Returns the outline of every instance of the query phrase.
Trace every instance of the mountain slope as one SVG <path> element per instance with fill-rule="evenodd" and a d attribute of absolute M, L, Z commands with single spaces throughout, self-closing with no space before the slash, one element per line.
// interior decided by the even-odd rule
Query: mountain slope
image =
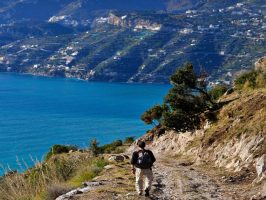
<path fill-rule="evenodd" d="M 169 76 L 175 72 L 178 67 L 182 66 L 187 62 L 191 62 L 194 66 L 197 73 L 204 69 L 209 75 L 210 86 L 222 82 L 226 84 L 232 84 L 236 76 L 252 68 L 255 61 L 266 54 L 265 46 L 266 42 L 265 35 L 266 22 L 264 17 L 266 13 L 266 7 L 261 5 L 262 1 L 250 3 L 236 4 L 236 1 L 230 2 L 214 1 L 202 1 L 201 7 L 195 0 L 188 5 L 197 5 L 199 10 L 188 10 L 187 13 L 179 14 L 162 10 L 141 10 L 137 11 L 119 10 L 108 11 L 115 6 L 125 9 L 141 6 L 150 6 L 150 1 L 145 1 L 145 5 L 140 3 L 135 5 L 128 3 L 124 5 L 119 5 L 120 0 L 106 1 L 103 6 L 100 1 L 85 1 L 78 0 L 74 2 L 70 0 L 70 5 L 65 1 L 48 1 L 47 6 L 55 5 L 44 18 L 45 14 L 38 10 L 43 3 L 37 0 L 20 2 L 13 6 L 20 6 L 25 7 L 35 6 L 35 12 L 41 12 L 40 18 L 47 19 L 51 13 L 54 17 L 50 18 L 49 23 L 43 20 L 33 19 L 27 19 L 0 26 L 0 44 L 4 46 L 0 50 L 0 70 L 5 71 L 33 73 L 52 76 L 53 75 L 80 78 L 85 80 L 98 81 L 142 82 L 151 83 L 169 83 Z M 166 1 L 157 1 L 153 6 L 160 6 Z M 185 3 L 182 1 L 170 1 L 174 3 Z M 22 8 L 18 13 L 24 13 Z M 7 17 L 12 16 L 11 11 Z M 38 67 L 34 68 L 35 63 Z"/>

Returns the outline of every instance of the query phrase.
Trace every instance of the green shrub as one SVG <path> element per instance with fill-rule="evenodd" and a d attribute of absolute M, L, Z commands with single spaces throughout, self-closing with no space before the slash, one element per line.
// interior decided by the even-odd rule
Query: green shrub
<path fill-rule="evenodd" d="M 45 159 L 46 161 L 49 160 L 49 159 L 52 155 L 64 153 L 68 153 L 70 150 L 74 150 L 74 151 L 78 150 L 79 146 L 78 148 L 78 145 L 71 144 L 67 146 L 65 145 L 60 145 L 57 144 L 53 145 L 50 149 L 50 151 L 46 153 L 46 157 Z"/>
<path fill-rule="evenodd" d="M 113 142 L 112 141 L 111 146 L 117 147 L 120 146 L 122 146 L 123 143 L 122 140 L 117 140 Z"/>
<path fill-rule="evenodd" d="M 119 149 L 119 148 L 115 150 L 111 153 L 117 154 L 124 153 L 126 151 L 123 149 Z"/>
<path fill-rule="evenodd" d="M 235 86 L 236 84 L 237 88 L 241 89 L 245 86 L 244 85 L 251 88 L 255 88 L 256 84 L 256 79 L 258 74 L 257 73 L 255 70 L 251 70 L 251 71 L 244 74 L 239 77 L 235 80 Z M 247 83 L 249 84 L 246 84 Z"/>
<path fill-rule="evenodd" d="M 108 162 L 106 160 L 97 158 L 98 159 L 94 159 L 92 163 L 96 165 L 96 167 L 102 168 L 108 164 Z"/>
<path fill-rule="evenodd" d="M 213 88 L 209 91 L 208 92 L 212 99 L 214 100 L 218 100 L 229 88 L 230 87 L 224 84 L 220 84 L 214 87 L 211 87 Z"/>
<path fill-rule="evenodd" d="M 78 182 L 80 183 L 92 180 L 95 176 L 96 177 L 102 170 L 103 169 L 96 166 L 89 166 L 85 169 L 84 169 L 77 174 L 73 179 L 74 182 Z"/>
<path fill-rule="evenodd" d="M 117 140 L 109 144 L 105 144 L 105 145 L 99 147 L 99 151 L 102 153 L 110 153 L 115 150 L 118 146 L 122 146 L 123 143 L 122 140 Z"/>
<path fill-rule="evenodd" d="M 97 142 L 97 138 L 94 138 L 94 140 L 90 139 L 89 147 L 91 152 L 94 157 L 97 157 L 100 152 L 101 154 L 101 151 L 99 147 L 98 148 L 99 142 Z"/>
<path fill-rule="evenodd" d="M 123 143 L 129 144 L 133 143 L 135 140 L 134 141 L 135 136 L 130 136 L 125 138 L 125 142 Z"/>

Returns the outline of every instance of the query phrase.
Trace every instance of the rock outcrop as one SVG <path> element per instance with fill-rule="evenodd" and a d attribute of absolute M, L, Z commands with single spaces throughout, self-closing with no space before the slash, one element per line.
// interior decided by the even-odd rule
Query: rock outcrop
<path fill-rule="evenodd" d="M 195 164 L 201 164 L 203 160 L 208 160 L 213 162 L 216 167 L 224 167 L 231 171 L 238 172 L 245 168 L 249 168 L 251 166 L 255 166 L 258 160 L 253 154 L 253 153 L 259 146 L 264 140 L 264 138 L 262 135 L 258 135 L 252 138 L 247 137 L 244 135 L 239 138 L 235 138 L 225 144 L 216 142 L 207 147 L 200 145 L 195 144 L 195 141 L 202 141 L 206 135 L 206 131 L 209 125 L 204 128 L 206 129 L 197 130 L 192 132 L 178 133 L 172 130 L 168 131 L 161 135 L 157 135 L 153 133 L 147 134 L 139 138 L 129 147 L 128 151 L 132 152 L 132 151 L 136 150 L 136 142 L 141 139 L 147 143 L 147 148 L 152 150 L 153 152 L 162 154 L 163 155 L 169 155 L 174 156 L 181 155 L 185 158 L 192 158 Z M 238 118 L 235 120 L 239 120 Z"/>
<path fill-rule="evenodd" d="M 256 62 L 255 63 L 255 69 L 256 71 L 260 71 L 265 72 L 266 70 L 266 56 L 265 56 L 261 58 Z"/>
<path fill-rule="evenodd" d="M 144 28 L 150 30 L 160 30 L 162 27 L 162 25 L 157 23 L 158 22 L 152 22 L 152 21 L 139 18 L 132 20 L 128 20 L 126 16 L 119 17 L 115 15 L 112 13 L 110 13 L 108 19 L 108 23 L 113 25 L 125 27 L 130 28 L 137 28 L 142 29 Z"/>

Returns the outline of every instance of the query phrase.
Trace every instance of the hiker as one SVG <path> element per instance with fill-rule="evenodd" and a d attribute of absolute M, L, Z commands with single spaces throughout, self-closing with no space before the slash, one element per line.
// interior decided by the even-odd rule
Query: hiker
<path fill-rule="evenodd" d="M 145 150 L 145 142 L 141 141 L 138 141 L 137 145 L 138 145 L 139 150 L 134 152 L 132 156 L 131 163 L 132 174 L 136 176 L 136 188 L 138 195 L 142 195 L 143 187 L 143 175 L 145 178 L 145 185 L 144 189 L 146 198 L 148 195 L 149 197 L 149 192 L 151 189 L 151 185 L 153 178 L 152 168 L 151 168 L 153 164 L 156 160 L 153 154 L 150 150 Z"/>

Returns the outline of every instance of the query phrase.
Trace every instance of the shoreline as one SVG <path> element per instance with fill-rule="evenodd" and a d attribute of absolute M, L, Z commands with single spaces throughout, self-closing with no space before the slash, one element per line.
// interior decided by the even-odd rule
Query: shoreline
<path fill-rule="evenodd" d="M 156 85 L 173 85 L 169 82 L 170 83 L 155 83 L 157 82 L 153 83 L 139 82 L 131 82 L 115 81 L 102 81 L 98 80 L 100 81 L 88 80 L 84 79 L 75 77 L 59 76 L 51 76 L 44 74 L 32 73 L 26 72 L 28 73 L 12 72 L 0 72 L 1 73 L 11 74 L 28 75 L 44 77 L 59 78 L 63 78 L 77 80 L 85 82 L 94 82 L 111 83 L 118 83 L 135 84 L 139 84 Z"/>

